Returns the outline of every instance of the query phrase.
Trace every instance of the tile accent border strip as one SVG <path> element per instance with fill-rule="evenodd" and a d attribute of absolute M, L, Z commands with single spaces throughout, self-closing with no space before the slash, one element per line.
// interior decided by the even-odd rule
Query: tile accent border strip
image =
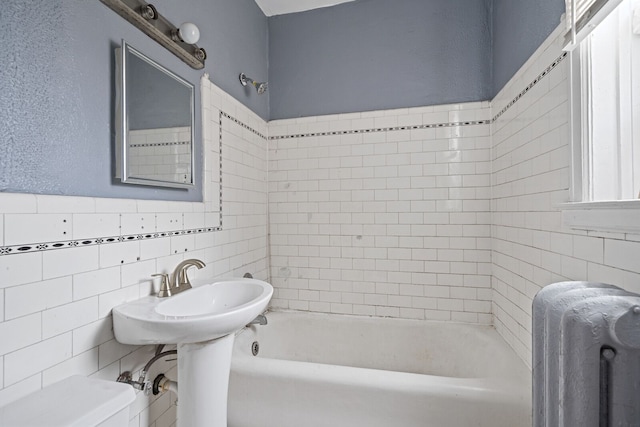
<path fill-rule="evenodd" d="M 336 131 L 302 134 L 285 135 L 268 137 L 236 118 L 221 110 L 219 114 L 220 186 L 219 198 L 220 204 L 220 220 L 219 227 L 214 227 L 173 231 L 169 231 L 146 234 L 139 234 L 111 237 L 102 237 L 54 242 L 47 242 L 0 247 L 0 256 L 13 254 L 44 251 L 86 246 L 169 237 L 173 236 L 212 232 L 222 230 L 222 200 L 223 196 L 222 183 L 222 157 L 223 141 L 222 118 L 226 118 L 265 140 L 274 140 L 336 135 L 396 131 L 406 130 L 492 124 L 554 69 L 567 57 L 568 53 L 564 52 L 531 82 L 499 112 L 492 119 L 484 120 L 420 125 Z"/>
<path fill-rule="evenodd" d="M 219 206 L 220 208 L 219 229 L 222 230 L 223 218 L 222 208 L 223 200 L 223 186 L 222 163 L 223 139 L 223 118 L 229 119 L 235 123 L 266 141 L 268 138 L 257 130 L 248 125 L 240 120 L 221 110 L 220 109 L 219 116 L 219 175 L 220 173 L 219 180 Z"/>
<path fill-rule="evenodd" d="M 183 230 L 159 232 L 144 234 L 138 234 L 95 238 L 49 242 L 0 247 L 0 256 L 22 253 L 37 252 L 78 247 L 91 246 L 114 243 L 120 243 L 141 240 L 146 240 L 183 235 L 196 234 L 216 231 L 220 229 L 219 227 L 208 227 L 210 228 L 189 229 Z"/>
<path fill-rule="evenodd" d="M 563 52 L 557 59 L 542 72 L 524 89 L 514 98 L 499 112 L 492 118 L 491 122 L 494 122 L 515 104 L 519 100 L 535 86 L 546 76 L 564 60 L 568 54 L 568 52 Z"/>
<path fill-rule="evenodd" d="M 477 125 L 492 124 L 554 69 L 566 58 L 569 52 L 563 52 L 560 56 L 531 82 L 498 113 L 493 118 L 486 120 L 441 123 L 390 127 L 337 131 L 333 131 L 284 135 L 273 136 L 269 136 L 267 140 L 274 140 L 302 138 L 321 136 L 340 135 L 383 132 L 420 129 L 435 128 L 456 127 Z"/>
<path fill-rule="evenodd" d="M 223 138 L 222 118 L 229 115 L 220 110 L 219 116 L 219 120 L 218 124 L 219 130 L 219 212 L 219 228 L 222 229 L 223 219 L 222 209 L 223 197 L 223 187 L 222 164 Z"/>
<path fill-rule="evenodd" d="M 238 119 L 221 110 L 220 113 L 220 117 L 224 117 L 231 120 L 245 129 L 249 130 L 249 131 L 263 139 L 267 140 L 268 138 L 264 135 Z"/>
<path fill-rule="evenodd" d="M 220 169 L 219 173 L 220 185 L 219 195 L 220 207 L 220 218 L 219 226 L 169 231 L 162 231 L 151 233 L 100 237 L 50 242 L 45 242 L 31 243 L 7 246 L 0 246 L 0 256 L 25 253 L 39 252 L 80 247 L 145 240 L 185 235 L 205 233 L 213 232 L 222 230 L 222 199 L 223 195 L 222 184 L 222 152 L 223 144 L 222 117 L 228 118 L 248 130 L 264 139 L 267 139 L 258 132 L 227 113 L 220 111 L 219 120 L 219 163 Z"/>
<path fill-rule="evenodd" d="M 273 140 L 301 138 L 321 136 L 340 135 L 366 133 L 371 133 L 419 129 L 436 128 L 454 127 L 486 124 L 490 124 L 492 120 L 479 120 L 475 121 L 454 122 L 430 124 L 402 126 L 379 128 L 362 129 L 339 131 L 332 131 L 312 133 L 274 136 L 269 136 L 269 140 Z"/>
<path fill-rule="evenodd" d="M 177 142 L 166 142 L 152 143 L 148 143 L 130 144 L 129 147 L 146 147 L 167 146 L 187 145 L 191 142 L 187 141 L 179 141 Z"/>

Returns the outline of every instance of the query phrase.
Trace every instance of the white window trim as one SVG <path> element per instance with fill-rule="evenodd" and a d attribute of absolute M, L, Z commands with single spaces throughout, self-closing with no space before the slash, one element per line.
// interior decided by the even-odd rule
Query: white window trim
<path fill-rule="evenodd" d="M 635 234 L 640 234 L 640 200 L 628 200 L 626 201 L 609 201 L 566 203 L 559 206 L 562 211 L 562 220 L 564 225 L 574 229 L 592 231 L 604 231 Z"/>
<path fill-rule="evenodd" d="M 640 234 L 640 200 L 602 201 L 582 201 L 587 193 L 587 187 L 583 180 L 582 169 L 588 167 L 588 158 L 582 154 L 582 135 L 586 132 L 582 124 L 587 122 L 580 116 L 582 112 L 581 103 L 581 86 L 580 49 L 574 49 L 586 35 L 575 39 L 577 43 L 564 48 L 570 51 L 569 58 L 570 109 L 570 127 L 571 135 L 570 139 L 571 157 L 570 184 L 570 198 L 571 202 L 558 205 L 562 213 L 562 221 L 565 226 L 576 230 L 601 231 L 634 234 Z M 610 1 L 610 6 L 618 5 L 621 0 Z M 592 24 L 600 23 L 603 17 L 599 16 Z M 608 7 L 602 11 L 606 14 L 613 10 Z"/>

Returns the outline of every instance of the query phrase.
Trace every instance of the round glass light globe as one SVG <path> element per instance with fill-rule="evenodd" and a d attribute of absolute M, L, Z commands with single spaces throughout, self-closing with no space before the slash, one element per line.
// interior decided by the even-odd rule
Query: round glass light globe
<path fill-rule="evenodd" d="M 182 40 L 187 43 L 193 44 L 197 43 L 200 37 L 200 32 L 198 28 L 194 23 L 187 22 L 180 25 L 179 30 L 179 35 Z"/>

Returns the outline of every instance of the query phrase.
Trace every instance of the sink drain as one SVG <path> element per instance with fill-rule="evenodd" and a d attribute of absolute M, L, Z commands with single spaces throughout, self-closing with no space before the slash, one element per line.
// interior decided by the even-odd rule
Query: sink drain
<path fill-rule="evenodd" d="M 251 349 L 253 356 L 257 356 L 259 352 L 259 343 L 256 341 L 254 341 L 251 346 Z"/>

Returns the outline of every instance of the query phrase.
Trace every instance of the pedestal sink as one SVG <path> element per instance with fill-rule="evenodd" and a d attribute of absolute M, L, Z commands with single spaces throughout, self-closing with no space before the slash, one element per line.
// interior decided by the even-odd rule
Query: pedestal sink
<path fill-rule="evenodd" d="M 243 278 L 224 280 L 198 286 L 172 297 L 162 298 L 151 296 L 117 306 L 113 310 L 114 333 L 117 340 L 124 344 L 142 345 L 153 344 L 178 344 L 178 427 L 227 427 L 227 395 L 234 333 L 243 327 L 265 310 L 273 292 L 272 285 L 260 280 Z"/>

